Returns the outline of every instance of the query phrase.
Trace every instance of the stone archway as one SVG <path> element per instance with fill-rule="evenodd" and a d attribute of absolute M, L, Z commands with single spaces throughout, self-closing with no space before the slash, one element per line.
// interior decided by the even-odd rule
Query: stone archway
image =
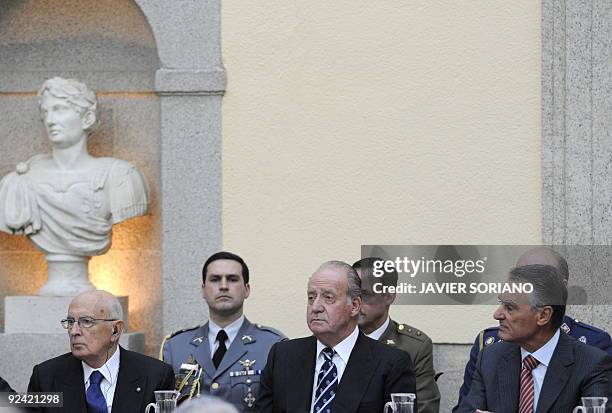
<path fill-rule="evenodd" d="M 90 151 L 98 156 L 112 155 L 129 160 L 142 170 L 151 184 L 153 195 L 153 215 L 129 222 L 115 231 L 114 245 L 109 254 L 92 263 L 92 281 L 118 294 L 130 295 L 131 328 L 146 331 L 148 352 L 154 354 L 163 332 L 203 321 L 199 274 L 203 259 L 221 245 L 221 101 L 226 81 L 220 50 L 220 2 L 143 0 L 5 0 L 0 5 L 0 122 L 4 133 L 0 140 L 0 175 L 10 171 L 18 161 L 48 149 L 38 119 L 35 93 L 44 79 L 55 75 L 78 78 L 100 93 L 102 128 L 90 138 Z M 0 272 L 0 295 L 30 294 L 45 280 L 43 258 L 24 240 L 9 240 L 0 233 L 0 254 L 4 260 Z"/>

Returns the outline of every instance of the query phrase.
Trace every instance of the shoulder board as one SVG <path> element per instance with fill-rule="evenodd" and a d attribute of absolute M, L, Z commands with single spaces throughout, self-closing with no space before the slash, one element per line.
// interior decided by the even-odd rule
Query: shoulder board
<path fill-rule="evenodd" d="M 577 326 L 581 328 L 589 330 L 596 333 L 606 333 L 605 331 L 599 328 L 589 324 L 587 324 L 576 319 L 572 319 L 574 322 L 574 326 Z"/>
<path fill-rule="evenodd" d="M 172 332 L 165 336 L 160 346 L 159 356 L 159 360 L 163 360 L 163 350 L 165 345 L 167 341 L 175 336 L 184 332 L 194 330 L 200 327 L 201 326 L 197 325 L 196 326 L 183 329 Z"/>
<path fill-rule="evenodd" d="M 196 325 L 196 326 L 186 328 L 178 330 L 174 332 L 172 332 L 165 337 L 165 339 L 169 339 L 175 336 L 184 332 L 191 331 L 201 327 L 200 325 Z"/>
<path fill-rule="evenodd" d="M 398 324 L 396 328 L 397 333 L 411 337 L 417 339 L 421 341 L 424 341 L 426 336 L 424 333 L 414 327 L 411 326 L 407 324 L 403 324 L 399 323 Z"/>
<path fill-rule="evenodd" d="M 286 337 L 282 332 L 274 328 L 262 325 L 263 324 L 254 323 L 253 325 L 258 329 L 264 331 L 270 332 L 278 336 L 283 339 L 287 338 Z"/>
<path fill-rule="evenodd" d="M 499 341 L 497 335 L 499 327 L 490 327 L 481 331 L 478 336 L 479 351 L 483 351 L 483 348 L 493 344 L 497 341 Z"/>

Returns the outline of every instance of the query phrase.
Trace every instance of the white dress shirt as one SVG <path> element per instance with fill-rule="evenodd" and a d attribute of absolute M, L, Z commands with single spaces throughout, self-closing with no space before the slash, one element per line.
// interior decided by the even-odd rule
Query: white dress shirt
<path fill-rule="evenodd" d="M 526 349 L 521 348 L 521 359 L 522 361 L 529 355 L 535 358 L 539 363 L 532 371 L 532 375 L 534 386 L 534 411 L 536 411 L 541 390 L 548 366 L 558 343 L 560 335 L 560 330 L 557 330 L 551 339 L 545 344 L 533 353 L 529 353 Z"/>
<path fill-rule="evenodd" d="M 378 341 L 385 331 L 389 325 L 390 323 L 390 318 L 388 317 L 381 327 L 380 327 L 369 334 L 366 334 L 366 336 L 373 339 Z"/>
<path fill-rule="evenodd" d="M 208 336 L 209 344 L 211 351 L 210 357 L 212 358 L 215 352 L 218 348 L 219 344 L 216 340 L 218 332 L 223 329 L 226 333 L 228 337 L 225 342 L 226 349 L 230 349 L 229 348 L 231 344 L 237 336 L 239 330 L 243 323 L 245 318 L 243 314 L 239 318 L 225 327 L 222 328 L 211 320 L 209 320 L 209 331 Z"/>
<path fill-rule="evenodd" d="M 104 376 L 100 384 L 101 391 L 106 401 L 108 413 L 111 413 L 113 400 L 116 387 L 120 363 L 120 347 L 118 347 L 114 353 L 107 361 L 104 365 L 96 369 L 91 367 L 82 361 L 83 370 L 84 374 L 85 390 L 89 389 L 90 381 L 89 379 L 92 372 L 97 370 Z"/>
<path fill-rule="evenodd" d="M 340 383 L 343 373 L 349 360 L 350 355 L 358 338 L 359 332 L 358 328 L 356 326 L 354 330 L 348 337 L 332 348 L 335 352 L 332 361 L 336 367 L 337 370 L 338 384 Z M 320 371 L 325 361 L 325 358 L 323 354 L 323 349 L 328 347 L 317 339 L 316 360 L 313 382 L 313 388 L 310 411 L 312 412 L 313 404 L 314 404 L 317 385 L 317 379 Z"/>

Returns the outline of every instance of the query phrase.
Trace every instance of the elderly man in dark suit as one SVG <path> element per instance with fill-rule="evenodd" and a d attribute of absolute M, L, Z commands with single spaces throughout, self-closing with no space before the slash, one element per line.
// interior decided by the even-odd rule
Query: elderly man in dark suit
<path fill-rule="evenodd" d="M 608 333 L 596 327 L 577 320 L 566 314 L 560 328 L 561 332 L 592 346 L 602 349 L 612 356 L 612 341 Z M 522 254 L 517 261 L 516 266 L 520 266 L 538 264 L 554 266 L 559 274 L 567 285 L 569 278 L 569 267 L 565 258 L 553 249 L 543 246 L 539 246 L 531 249 Z M 472 380 L 472 375 L 475 369 L 477 359 L 479 354 L 485 346 L 489 346 L 500 340 L 498 335 L 499 329 L 498 325 L 483 330 L 477 335 L 471 350 L 468 363 L 466 364 L 463 383 L 459 391 L 459 400 L 455 409 L 460 404 L 462 399 L 468 394 Z"/>
<path fill-rule="evenodd" d="M 42 408 L 33 410 L 46 413 L 130 413 L 143 412 L 146 405 L 154 400 L 154 390 L 174 390 L 174 375 L 171 366 L 152 358 L 121 348 L 118 344 L 123 327 L 123 316 L 120 303 L 112 294 L 99 290 L 80 294 L 71 301 L 66 319 L 62 320 L 62 325 L 68 330 L 70 342 L 71 352 L 46 361 L 34 367 L 27 392 L 63 392 L 63 408 Z"/>
<path fill-rule="evenodd" d="M 612 358 L 602 350 L 584 344 L 560 332 L 568 290 L 554 267 L 546 265 L 529 265 L 512 269 L 508 281 L 510 285 L 533 286 L 532 292 L 503 293 L 499 296 L 501 304 L 493 316 L 499 322 L 499 334 L 501 341 L 483 349 L 478 359 L 469 393 L 461 402 L 456 411 L 462 413 L 468 413 L 489 411 L 497 413 L 552 412 L 570 412 L 576 406 L 581 404 L 581 397 L 596 396 L 609 396 L 612 391 Z"/>
<path fill-rule="evenodd" d="M 360 333 L 357 325 L 361 304 L 359 279 L 354 269 L 344 262 L 330 261 L 321 265 L 308 282 L 307 324 L 314 336 L 277 343 L 272 347 L 261 380 L 259 397 L 256 406 L 256 411 L 268 413 L 294 413 L 315 412 L 334 413 L 381 412 L 391 393 L 415 393 L 416 386 L 412 363 L 408 353 L 387 346 Z"/>

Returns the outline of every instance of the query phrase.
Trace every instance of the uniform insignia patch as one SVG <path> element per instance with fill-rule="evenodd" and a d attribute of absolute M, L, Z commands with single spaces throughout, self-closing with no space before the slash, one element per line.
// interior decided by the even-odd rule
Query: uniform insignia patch
<path fill-rule="evenodd" d="M 562 327 L 560 327 L 562 331 L 566 334 L 569 334 L 571 330 L 570 329 L 568 325 L 564 322 L 561 326 Z"/>

